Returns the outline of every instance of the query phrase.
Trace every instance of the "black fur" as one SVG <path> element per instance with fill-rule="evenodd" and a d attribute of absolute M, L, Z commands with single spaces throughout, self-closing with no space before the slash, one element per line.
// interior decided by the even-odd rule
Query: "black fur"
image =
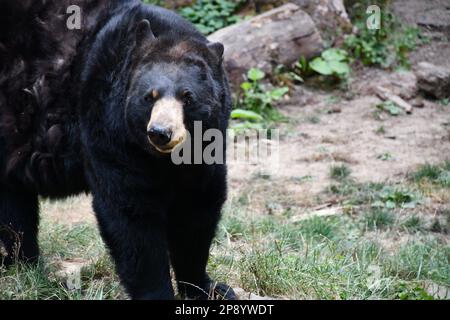
<path fill-rule="evenodd" d="M 144 92 L 157 84 L 175 98 L 180 90 L 187 87 L 193 94 L 193 102 L 185 107 L 185 126 L 192 131 L 193 120 L 202 120 L 204 129 L 217 128 L 226 133 L 231 102 L 227 80 L 221 65 L 220 49 L 209 49 L 207 40 L 190 24 L 173 13 L 157 7 L 144 5 L 135 0 L 23 1 L 8 0 L 0 3 L 0 151 L 0 244 L 7 250 L 6 265 L 15 259 L 36 259 L 38 255 L 37 237 L 38 215 L 37 196 L 60 197 L 90 191 L 94 198 L 93 204 L 102 236 L 110 251 L 124 287 L 133 299 L 172 299 L 174 295 L 168 266 L 173 265 L 181 295 L 193 298 L 204 298 L 214 284 L 205 273 L 209 250 L 226 196 L 226 165 L 174 165 L 168 156 L 161 155 L 147 142 L 144 119 L 150 119 L 151 105 L 143 103 Z M 77 4 L 83 8 L 83 30 L 67 30 L 65 9 L 72 4 Z M 149 20 L 156 39 L 136 37 L 136 26 L 144 19 Z M 215 292 L 227 298 L 235 298 L 227 285 L 217 284 Z"/>

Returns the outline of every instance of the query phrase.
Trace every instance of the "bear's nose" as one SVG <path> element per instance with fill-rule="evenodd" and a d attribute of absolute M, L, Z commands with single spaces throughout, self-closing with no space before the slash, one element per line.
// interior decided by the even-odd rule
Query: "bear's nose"
<path fill-rule="evenodd" d="M 156 145 L 162 147 L 168 144 L 171 140 L 172 136 L 172 132 L 169 128 L 159 125 L 152 125 L 148 130 L 147 134 L 151 141 Z"/>

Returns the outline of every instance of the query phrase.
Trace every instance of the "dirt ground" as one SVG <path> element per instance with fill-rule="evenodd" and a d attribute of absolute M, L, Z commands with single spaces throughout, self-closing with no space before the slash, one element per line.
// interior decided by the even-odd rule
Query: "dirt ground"
<path fill-rule="evenodd" d="M 286 193 L 295 200 L 298 207 L 308 206 L 309 201 L 318 193 L 324 190 L 330 183 L 329 172 L 332 165 L 344 163 L 351 168 L 353 177 L 360 182 L 395 182 L 404 179 L 407 173 L 419 165 L 427 162 L 434 163 L 442 161 L 450 156 L 450 109 L 428 100 L 423 108 L 415 108 L 411 115 L 403 114 L 396 117 L 380 113 L 376 119 L 376 105 L 381 102 L 375 95 L 364 95 L 351 100 L 343 100 L 335 102 L 335 96 L 329 94 L 307 93 L 312 96 L 307 104 L 300 104 L 304 97 L 299 97 L 297 93 L 282 110 L 292 122 L 282 128 L 287 134 L 280 140 L 279 170 L 270 172 L 272 181 L 279 181 Z M 238 194 L 240 188 L 249 184 L 258 172 L 259 168 L 255 166 L 232 165 L 230 169 L 230 190 Z M 359 87 L 370 87 L 374 82 L 378 83 L 379 79 L 355 79 Z"/>

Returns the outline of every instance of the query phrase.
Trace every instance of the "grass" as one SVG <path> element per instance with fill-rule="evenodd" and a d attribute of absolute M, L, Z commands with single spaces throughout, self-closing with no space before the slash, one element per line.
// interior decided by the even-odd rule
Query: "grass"
<path fill-rule="evenodd" d="M 420 166 L 418 170 L 411 175 L 412 180 L 419 182 L 427 181 L 440 186 L 450 188 L 450 160 L 446 160 L 443 164 L 439 165 L 433 165 L 428 163 Z"/>
<path fill-rule="evenodd" d="M 0 300 L 7 299 L 47 300 L 52 299 L 60 300 L 69 299 L 96 300 L 125 298 L 117 277 L 114 271 L 114 267 L 105 249 L 99 234 L 94 225 L 85 224 L 77 225 L 70 227 L 55 223 L 43 218 L 40 234 L 41 260 L 34 266 L 18 264 L 7 270 L 0 268 Z M 59 261 L 68 260 L 75 258 L 93 262 L 81 270 L 81 289 L 69 290 L 62 279 L 57 274 Z"/>
<path fill-rule="evenodd" d="M 330 178 L 331 178 L 338 181 L 342 181 L 346 179 L 350 176 L 351 171 L 349 167 L 347 165 L 341 164 L 343 165 L 335 165 L 330 167 Z"/>
<path fill-rule="evenodd" d="M 381 183 L 358 183 L 349 178 L 350 172 L 346 167 L 331 167 L 330 174 L 336 181 L 325 194 L 337 199 L 344 210 L 343 214 L 327 217 L 313 217 L 299 221 L 280 216 L 262 216 L 249 214 L 241 203 L 234 203 L 229 205 L 213 250 L 209 269 L 218 278 L 227 281 L 248 291 L 264 296 L 293 299 L 443 299 L 430 289 L 430 285 L 448 290 L 450 283 L 450 252 L 448 233 L 450 209 L 443 209 L 435 219 L 421 199 L 425 196 L 420 192 L 420 179 L 403 185 L 388 185 Z"/>
<path fill-rule="evenodd" d="M 303 218 L 291 214 L 275 215 L 255 214 L 245 197 L 235 197 L 227 204 L 212 247 L 208 270 L 214 278 L 259 295 L 287 299 L 439 299 L 430 287 L 447 290 L 450 286 L 450 240 L 450 207 L 442 202 L 439 208 L 437 203 L 430 207 L 428 200 L 433 198 L 433 192 L 443 192 L 438 177 L 447 168 L 448 163 L 428 167 L 420 167 L 405 184 L 389 185 L 382 183 L 359 183 L 349 178 L 349 172 L 345 169 L 336 170 L 338 180 L 316 200 L 322 203 L 334 198 L 334 205 L 344 209 L 331 216 L 315 216 Z M 67 227 L 43 218 L 40 236 L 42 259 L 36 266 L 15 265 L 10 270 L 0 270 L 0 299 L 122 299 L 126 297 L 120 285 L 112 263 L 94 225 L 82 224 Z M 76 258 L 91 262 L 81 273 L 81 289 L 70 290 L 57 275 L 58 261 Z M 426 194 L 420 190 L 424 180 L 433 181 L 427 184 Z M 260 176 L 257 181 L 266 181 L 266 176 Z"/>
<path fill-rule="evenodd" d="M 375 208 L 366 213 L 363 217 L 362 220 L 366 228 L 371 229 L 384 229 L 394 224 L 395 218 L 392 212 L 386 210 Z"/>
<path fill-rule="evenodd" d="M 420 287 L 424 290 L 425 281 L 431 281 L 443 286 L 448 285 L 450 278 L 448 265 L 449 247 L 439 242 L 439 237 L 421 236 L 414 240 L 401 245 L 393 253 L 386 249 L 379 243 L 368 236 L 370 232 L 360 227 L 359 218 L 346 216 L 328 217 L 316 217 L 297 223 L 293 223 L 272 217 L 247 217 L 242 212 L 240 218 L 234 217 L 231 221 L 227 219 L 223 222 L 221 231 L 211 257 L 210 269 L 215 276 L 263 296 L 267 296 L 300 299 L 383 299 L 420 298 L 417 293 Z M 372 230 L 389 225 L 401 232 L 401 226 L 389 215 L 376 213 L 362 219 L 374 221 Z M 239 234 L 231 239 L 226 235 L 234 233 L 228 227 L 230 222 L 233 230 L 237 222 L 240 219 L 241 228 Z"/>
<path fill-rule="evenodd" d="M 402 224 L 402 225 L 405 229 L 413 232 L 416 231 L 423 230 L 423 222 L 421 218 L 415 215 L 411 215 L 413 216 L 409 216 Z"/>

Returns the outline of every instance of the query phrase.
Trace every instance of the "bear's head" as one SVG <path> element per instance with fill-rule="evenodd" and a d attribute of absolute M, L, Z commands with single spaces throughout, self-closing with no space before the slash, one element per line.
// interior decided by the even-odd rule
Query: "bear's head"
<path fill-rule="evenodd" d="M 192 137 L 194 121 L 202 121 L 203 127 L 212 128 L 217 127 L 219 119 L 223 114 L 223 97 L 227 90 L 227 85 L 222 66 L 224 47 L 218 43 L 209 43 L 201 38 L 177 35 L 155 36 L 152 31 L 148 20 L 143 20 L 136 26 L 136 43 L 132 58 L 133 68 L 127 95 L 126 117 L 128 129 L 132 132 L 135 139 L 147 149 L 161 153 L 170 153 L 187 138 L 188 131 Z"/>

